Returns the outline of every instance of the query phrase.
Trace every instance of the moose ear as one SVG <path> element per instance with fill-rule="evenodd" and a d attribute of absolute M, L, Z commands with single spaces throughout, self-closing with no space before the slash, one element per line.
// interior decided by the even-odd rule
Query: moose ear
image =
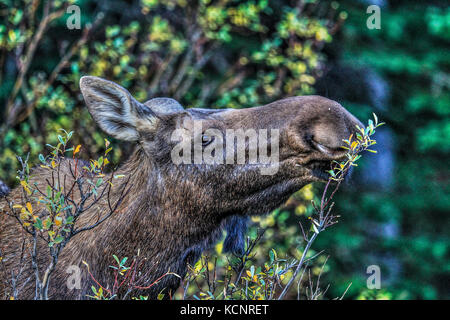
<path fill-rule="evenodd" d="M 148 130 L 156 127 L 157 119 L 156 115 L 150 108 L 134 99 L 126 89 L 115 83 L 104 79 L 92 76 L 85 76 L 80 79 L 80 88 L 90 113 L 99 126 L 108 134 L 120 140 L 135 141 L 139 140 L 139 128 Z"/>

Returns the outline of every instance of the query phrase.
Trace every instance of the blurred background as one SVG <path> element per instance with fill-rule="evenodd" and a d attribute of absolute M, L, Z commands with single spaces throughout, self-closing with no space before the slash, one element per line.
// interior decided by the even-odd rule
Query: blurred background
<path fill-rule="evenodd" d="M 72 1 L 0 0 L 0 179 L 11 187 L 16 184 L 17 156 L 29 154 L 32 163 L 36 163 L 38 153 L 45 153 L 45 143 L 56 143 L 59 128 L 75 131 L 73 144 L 82 144 L 83 156 L 87 159 L 101 153 L 105 136 L 94 124 L 83 103 L 78 84 L 81 75 L 98 75 L 121 84 L 141 102 L 159 95 L 178 99 L 185 107 L 222 108 L 248 108 L 293 95 L 318 94 L 338 101 L 365 123 L 374 111 L 385 124 L 376 133 L 378 155 L 368 154 L 336 197 L 335 213 L 341 215 L 340 222 L 319 236 L 310 255 L 325 251 L 311 263 L 311 272 L 317 276 L 328 256 L 321 278 L 321 285 L 329 287 L 324 297 L 330 299 L 341 296 L 349 285 L 345 299 L 450 299 L 449 219 L 450 193 L 449 179 L 450 125 L 450 9 L 447 1 L 353 1 L 184 0 Z M 282 258 L 300 257 L 302 245 L 298 223 L 311 214 L 310 201 L 320 195 L 324 185 L 309 185 L 295 194 L 284 207 L 265 217 L 254 217 L 248 234 L 254 237 L 258 229 L 267 228 L 256 249 L 254 265 L 262 265 L 273 247 Z M 370 264 L 381 267 L 381 289 L 368 289 L 366 283 Z M 114 145 L 114 161 L 117 165 L 126 158 L 132 146 L 112 141 Z M 367 20 L 373 13 L 366 10 L 371 4 L 380 7 L 380 29 L 369 29 Z M 221 253 L 220 242 L 210 254 Z"/>

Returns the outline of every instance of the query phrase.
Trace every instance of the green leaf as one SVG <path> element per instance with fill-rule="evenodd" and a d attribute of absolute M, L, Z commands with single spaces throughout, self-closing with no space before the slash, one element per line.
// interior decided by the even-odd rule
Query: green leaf
<path fill-rule="evenodd" d="M 277 254 L 276 250 L 272 248 L 270 252 L 271 260 L 272 260 L 271 262 L 275 261 L 276 259 L 277 261 Z M 272 258 L 273 255 L 273 260 Z"/>
<path fill-rule="evenodd" d="M 314 224 L 312 224 L 314 231 L 316 234 L 319 234 L 319 230 L 317 228 Z"/>
<path fill-rule="evenodd" d="M 32 225 L 36 228 L 40 230 L 44 229 L 43 228 L 43 224 L 40 218 L 36 218 L 36 222 Z"/>
<path fill-rule="evenodd" d="M 72 216 L 68 216 L 65 221 L 66 224 L 72 224 L 74 219 L 74 217 Z"/>
<path fill-rule="evenodd" d="M 61 135 L 58 135 L 58 139 L 61 144 L 64 145 L 65 145 L 64 141 Z"/>
<path fill-rule="evenodd" d="M 44 225 L 45 229 L 49 229 L 52 223 L 51 219 L 50 218 L 49 216 L 48 218 L 44 220 Z"/>

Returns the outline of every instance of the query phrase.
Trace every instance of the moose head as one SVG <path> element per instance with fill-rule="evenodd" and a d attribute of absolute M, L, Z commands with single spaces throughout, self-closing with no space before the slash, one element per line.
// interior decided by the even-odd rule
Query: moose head
<path fill-rule="evenodd" d="M 264 106 L 245 109 L 203 109 L 195 108 L 185 109 L 175 100 L 168 98 L 155 98 L 143 103 L 138 102 L 126 89 L 112 82 L 97 77 L 87 76 L 81 79 L 80 86 L 89 111 L 99 126 L 109 135 L 118 139 L 136 143 L 140 160 L 152 168 L 148 182 L 153 185 L 155 172 L 167 188 L 185 198 L 189 197 L 194 208 L 201 207 L 206 211 L 214 212 L 212 219 L 220 220 L 230 215 L 249 215 L 267 213 L 279 206 L 294 192 L 310 182 L 327 180 L 331 162 L 345 158 L 346 151 L 341 148 L 343 140 L 356 131 L 356 126 L 364 127 L 361 123 L 337 102 L 318 96 L 305 96 L 283 99 Z M 263 152 L 267 152 L 269 161 L 257 161 Z"/>

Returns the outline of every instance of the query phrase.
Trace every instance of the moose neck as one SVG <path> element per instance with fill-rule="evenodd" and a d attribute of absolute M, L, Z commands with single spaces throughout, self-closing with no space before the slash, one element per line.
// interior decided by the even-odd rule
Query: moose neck
<path fill-rule="evenodd" d="M 114 173 L 125 175 L 121 180 L 121 185 L 116 183 L 114 200 L 117 201 L 123 188 L 130 188 L 117 210 L 110 219 L 106 220 L 103 226 L 104 232 L 100 231 L 95 233 L 103 237 L 98 244 L 109 242 L 107 248 L 114 248 L 115 252 L 108 252 L 109 256 L 115 255 L 129 258 L 137 254 L 138 250 L 150 263 L 149 267 L 164 273 L 169 269 L 173 271 L 183 273 L 185 262 L 190 262 L 211 242 L 211 238 L 217 237 L 220 233 L 220 218 L 215 219 L 206 216 L 205 208 L 201 208 L 193 201 L 195 190 L 189 190 L 188 186 L 182 183 L 174 185 L 166 179 L 167 173 L 153 162 L 140 147 L 137 147 L 130 159 Z M 194 257 L 187 257 L 195 252 Z"/>

